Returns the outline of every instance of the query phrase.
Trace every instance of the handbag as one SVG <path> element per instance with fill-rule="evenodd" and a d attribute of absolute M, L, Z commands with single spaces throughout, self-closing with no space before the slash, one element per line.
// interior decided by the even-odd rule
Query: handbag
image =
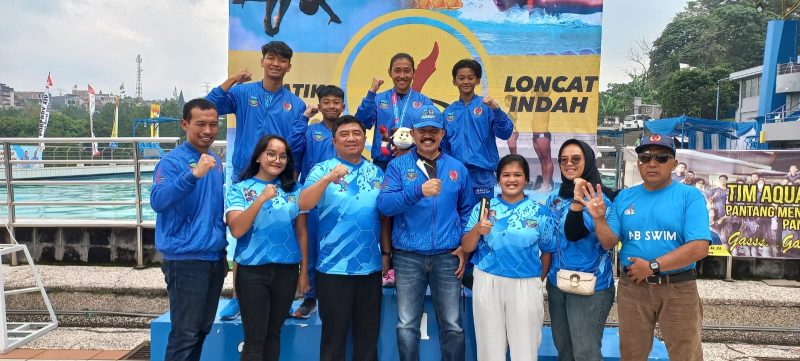
<path fill-rule="evenodd" d="M 559 270 L 557 273 L 557 282 L 556 286 L 563 292 L 588 296 L 593 295 L 595 291 L 596 281 L 596 277 L 595 273 L 599 270 L 600 265 L 603 261 L 603 257 L 607 257 L 608 251 L 603 255 L 599 261 L 596 269 L 592 273 L 570 270 L 563 268 L 563 258 L 561 254 L 560 239 L 560 227 L 557 227 L 556 233 L 557 245 L 557 252 L 559 263 Z"/>

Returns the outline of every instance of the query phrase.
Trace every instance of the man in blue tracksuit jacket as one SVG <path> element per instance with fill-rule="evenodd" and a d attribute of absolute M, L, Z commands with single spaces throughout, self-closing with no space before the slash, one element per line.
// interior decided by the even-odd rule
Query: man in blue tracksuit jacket
<path fill-rule="evenodd" d="M 394 157 L 390 154 L 384 154 L 381 150 L 383 141 L 381 131 L 385 130 L 387 138 L 393 128 L 405 127 L 410 128 L 412 119 L 418 118 L 419 112 L 423 105 L 432 104 L 431 100 L 426 96 L 412 89 L 411 86 L 414 75 L 414 59 L 407 53 L 398 53 L 392 57 L 388 73 L 394 84 L 393 88 L 383 92 L 377 93 L 383 83 L 382 79 L 374 78 L 367 94 L 358 108 L 355 117 L 363 123 L 367 129 L 375 128 L 371 148 L 371 157 L 374 164 L 385 170 L 389 161 Z"/>
<path fill-rule="evenodd" d="M 414 119 L 412 134 L 417 149 L 393 160 L 388 165 L 382 190 L 378 197 L 378 209 L 384 215 L 394 217 L 392 240 L 394 250 L 392 262 L 395 268 L 398 309 L 397 341 L 401 361 L 419 360 L 420 325 L 426 288 L 430 286 L 440 331 L 440 348 L 443 360 L 464 360 L 464 336 L 460 321 L 460 306 L 461 284 L 459 280 L 463 272 L 464 256 L 460 244 L 463 227 L 474 204 L 472 186 L 465 166 L 457 160 L 441 152 L 440 143 L 445 134 L 440 113 L 433 104 L 421 107 L 421 116 Z"/>
<path fill-rule="evenodd" d="M 199 360 L 204 339 L 211 329 L 227 269 L 225 250 L 227 244 L 223 219 L 224 205 L 224 175 L 221 158 L 208 151 L 218 132 L 218 114 L 213 104 L 204 99 L 194 99 L 184 105 L 181 125 L 186 133 L 187 141 L 171 151 L 156 165 L 150 198 L 151 206 L 157 214 L 156 225 L 156 249 L 163 254 L 162 270 L 166 281 L 170 307 L 171 326 L 165 360 Z"/>
<path fill-rule="evenodd" d="M 207 99 L 215 104 L 221 115 L 234 113 L 236 117 L 236 132 L 232 156 L 233 168 L 232 180 L 235 184 L 247 166 L 256 143 L 265 135 L 278 135 L 287 140 L 291 149 L 295 163 L 295 169 L 300 170 L 305 146 L 305 136 L 307 125 L 312 108 L 307 109 L 303 101 L 283 86 L 284 76 L 291 68 L 292 49 L 280 41 L 273 41 L 262 46 L 262 54 L 261 65 L 264 70 L 264 78 L 261 82 L 243 83 L 251 80 L 252 75 L 248 70 L 243 70 L 233 75 L 209 93 Z"/>
<path fill-rule="evenodd" d="M 453 81 L 459 91 L 459 100 L 455 101 L 444 110 L 445 137 L 442 143 L 444 152 L 463 162 L 468 169 L 476 197 L 489 198 L 494 197 L 494 189 L 496 182 L 495 173 L 499 158 L 495 137 L 507 141 L 513 132 L 513 123 L 495 100 L 490 97 L 477 96 L 474 91 L 476 86 L 480 83 L 482 72 L 481 64 L 472 59 L 465 59 L 457 62 L 452 69 Z"/>

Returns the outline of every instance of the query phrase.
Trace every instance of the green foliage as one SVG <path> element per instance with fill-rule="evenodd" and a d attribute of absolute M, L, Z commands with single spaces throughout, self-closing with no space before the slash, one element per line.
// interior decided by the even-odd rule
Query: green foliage
<path fill-rule="evenodd" d="M 690 3 L 686 10 L 678 14 L 654 42 L 650 57 L 651 61 L 649 71 L 651 80 L 655 85 L 665 81 L 670 74 L 679 69 L 679 62 L 696 67 L 708 69 L 718 66 L 726 66 L 732 69 L 740 70 L 756 66 L 762 62 L 764 42 L 768 20 L 775 15 L 769 12 L 758 12 L 752 3 L 744 1 L 714 1 L 709 0 Z"/>
<path fill-rule="evenodd" d="M 662 107 L 664 117 L 684 115 L 709 119 L 714 119 L 716 111 L 716 95 L 718 80 L 726 77 L 732 71 L 728 67 L 716 67 L 712 69 L 693 69 L 674 72 L 668 76 L 661 86 L 658 99 Z M 720 114 L 724 114 L 727 108 L 736 107 L 737 95 L 734 83 L 728 81 L 719 81 L 720 95 Z"/>

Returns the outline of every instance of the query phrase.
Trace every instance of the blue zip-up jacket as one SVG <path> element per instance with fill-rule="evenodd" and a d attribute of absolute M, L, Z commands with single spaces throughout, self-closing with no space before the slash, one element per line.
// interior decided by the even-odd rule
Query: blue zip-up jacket
<path fill-rule="evenodd" d="M 308 126 L 305 139 L 306 147 L 301 170 L 300 183 L 305 185 L 305 181 L 310 171 L 314 165 L 323 161 L 333 158 L 336 154 L 334 146 L 332 142 L 332 133 L 321 120 L 320 122 Z"/>
<path fill-rule="evenodd" d="M 393 128 L 405 127 L 412 128 L 411 120 L 418 116 L 419 110 L 422 105 L 432 104 L 432 101 L 426 96 L 411 89 L 404 97 L 398 97 L 396 104 L 397 116 L 394 111 L 395 105 L 393 101 L 394 87 L 392 89 L 379 93 L 368 91 L 354 116 L 362 122 L 367 129 L 371 129 L 375 127 L 371 148 L 371 156 L 373 161 L 377 160 L 386 162 L 390 161 L 393 157 L 381 154 L 381 135 L 379 131 L 380 126 L 385 126 L 389 131 Z"/>
<path fill-rule="evenodd" d="M 210 152 L 216 160 L 216 166 L 201 178 L 196 178 L 191 172 L 201 155 L 196 148 L 186 141 L 159 161 L 154 170 L 154 178 L 150 196 L 151 207 L 157 213 L 155 235 L 156 250 L 162 252 L 165 260 L 194 260 L 217 261 L 224 257 L 227 243 L 223 218 L 224 208 L 224 175 L 221 158 Z"/>
<path fill-rule="evenodd" d="M 475 203 L 471 183 L 465 166 L 456 159 L 443 153 L 436 159 L 436 177 L 442 181 L 441 193 L 434 197 L 423 197 L 422 184 L 429 179 L 417 163 L 419 158 L 416 152 L 410 152 L 391 161 L 388 165 L 383 186 L 377 200 L 379 211 L 384 215 L 394 217 L 392 234 L 393 246 L 397 249 L 425 254 L 438 254 L 451 251 L 460 245 L 463 227 L 467 222 L 472 208 Z"/>
<path fill-rule="evenodd" d="M 505 140 L 509 139 L 513 131 L 513 123 L 501 108 L 494 110 L 483 103 L 483 97 L 475 95 L 467 105 L 461 100 L 455 101 L 445 109 L 443 115 L 446 133 L 441 145 L 444 151 L 465 164 L 468 170 L 474 187 L 493 188 L 496 183 L 495 173 L 499 160 L 499 156 L 495 137 Z"/>
<path fill-rule="evenodd" d="M 306 107 L 305 103 L 298 97 L 283 87 L 276 93 L 271 93 L 264 89 L 261 81 L 234 85 L 226 93 L 220 86 L 216 87 L 207 95 L 206 99 L 214 103 L 220 115 L 233 113 L 236 117 L 236 125 L 235 144 L 232 157 L 233 175 L 233 181 L 238 182 L 241 174 L 247 166 L 255 146 L 264 135 L 278 135 L 287 140 L 293 154 L 295 169 L 299 171 L 302 165 L 303 154 L 305 150 L 305 136 L 308 120 L 303 114 Z"/>

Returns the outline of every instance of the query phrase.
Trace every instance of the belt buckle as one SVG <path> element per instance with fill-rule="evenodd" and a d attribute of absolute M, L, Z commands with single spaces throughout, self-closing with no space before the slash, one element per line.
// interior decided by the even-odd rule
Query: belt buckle
<path fill-rule="evenodd" d="M 645 282 L 650 285 L 658 285 L 662 284 L 662 279 L 660 276 L 656 275 L 650 275 L 645 278 Z"/>

